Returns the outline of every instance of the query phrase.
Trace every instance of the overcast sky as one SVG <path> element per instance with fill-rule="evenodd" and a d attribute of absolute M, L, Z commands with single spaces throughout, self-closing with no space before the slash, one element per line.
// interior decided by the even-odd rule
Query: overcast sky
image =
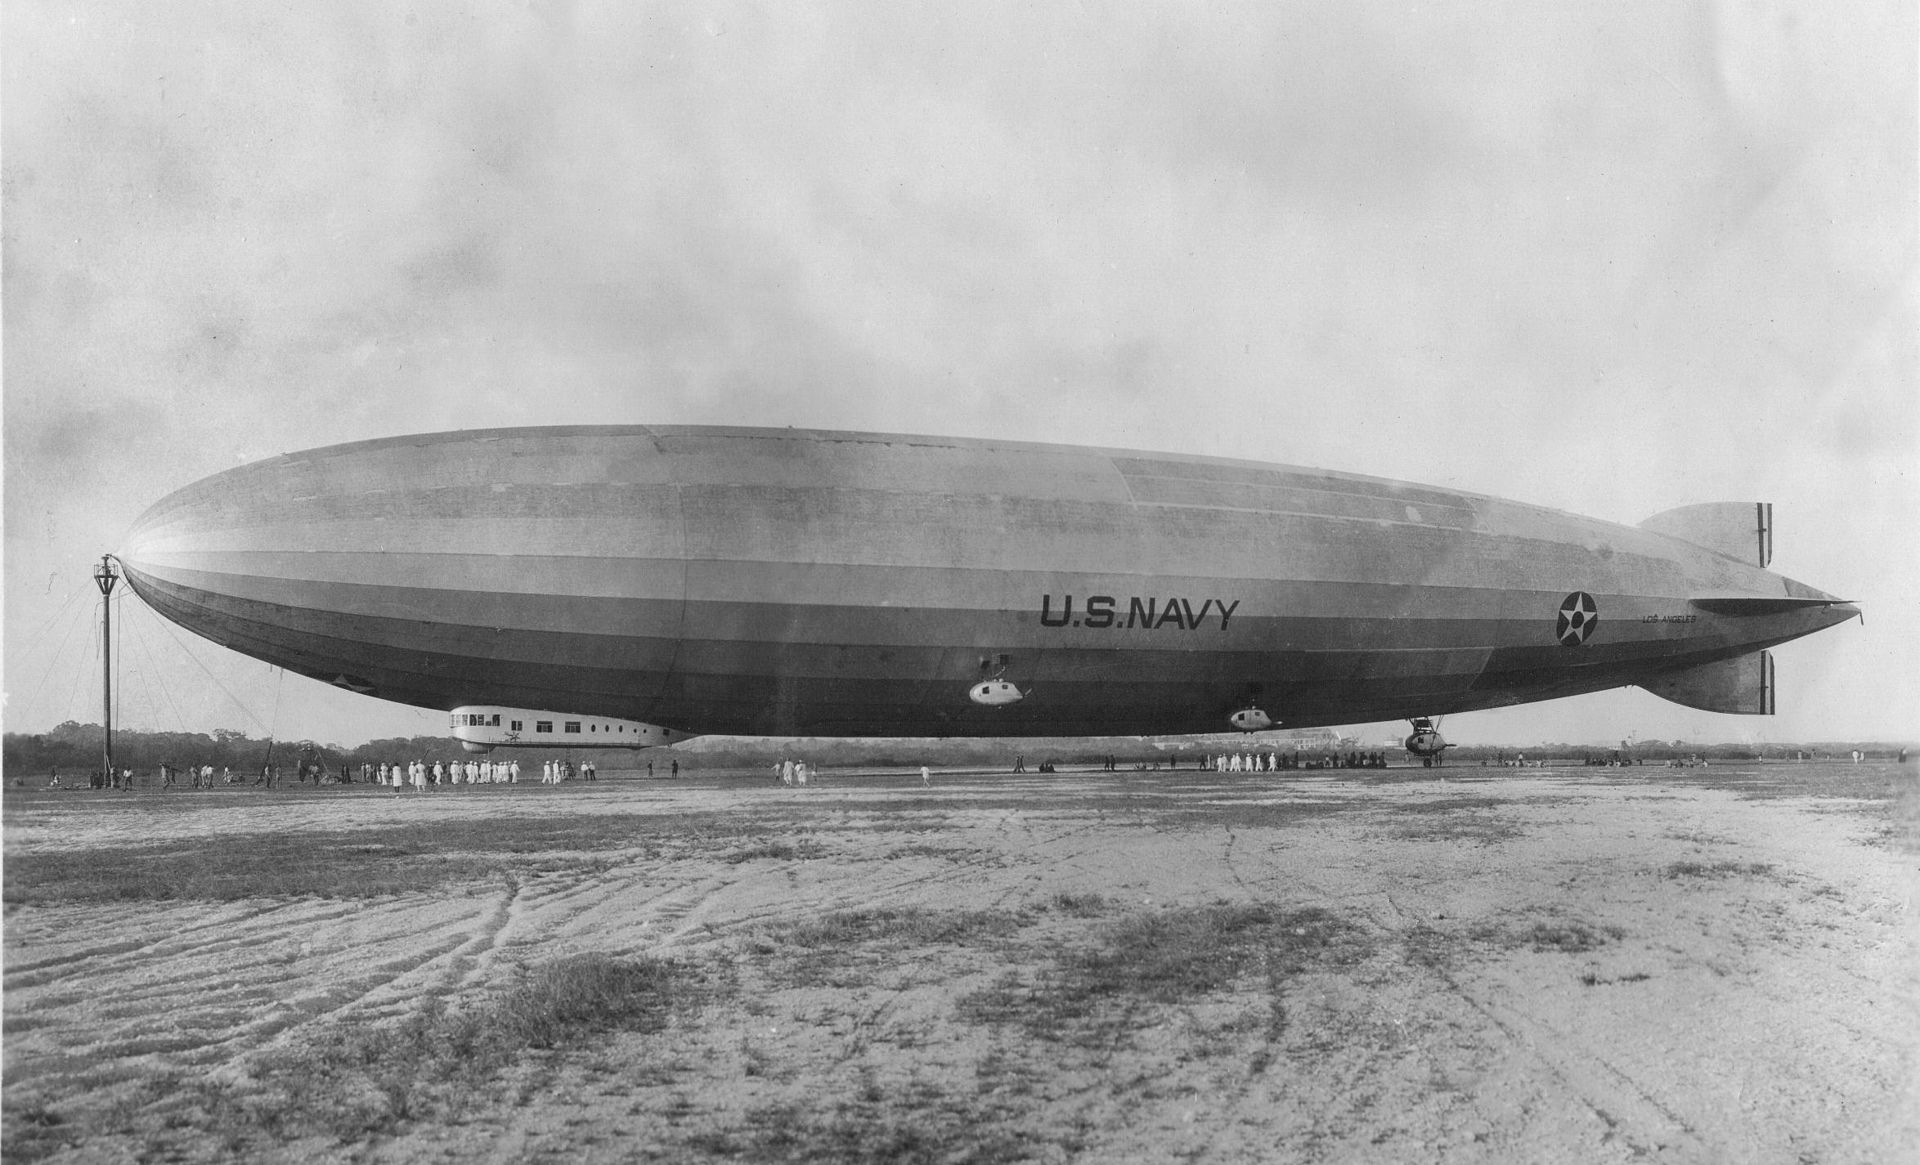
<path fill-rule="evenodd" d="M 86 572 L 157 498 L 208 473 L 284 451 L 407 432 L 550 423 L 746 423 L 1020 438 L 1255 458 L 1456 486 L 1627 523 L 1691 501 L 1772 500 L 1778 571 L 1865 605 L 1866 619 L 1778 649 L 1780 715 L 1770 720 L 1696 714 L 1635 690 L 1449 720 L 1458 742 L 1904 738 L 1920 735 L 1920 290 L 1916 278 L 1916 24 L 1913 3 L 1539 4 L 952 5 L 14 3 L 4 25 L 5 722 L 11 732 L 98 718 L 97 602 Z M 132 727 L 241 730 L 335 741 L 445 729 L 445 716 L 353 697 L 169 631 L 129 600 L 121 719 Z"/>

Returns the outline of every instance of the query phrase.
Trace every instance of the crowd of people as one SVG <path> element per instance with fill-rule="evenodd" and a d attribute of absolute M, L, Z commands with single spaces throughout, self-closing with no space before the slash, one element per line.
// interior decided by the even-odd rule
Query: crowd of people
<path fill-rule="evenodd" d="M 1194 765 L 1201 771 L 1230 772 L 1266 772 L 1317 769 L 1383 769 L 1388 767 L 1387 754 L 1380 751 L 1310 754 L 1250 750 L 1217 754 L 1201 754 Z M 1102 771 L 1119 772 L 1121 763 L 1114 754 L 1103 758 Z M 1134 762 L 1134 770 L 1160 769 L 1162 760 Z M 1180 766 L 1180 755 L 1171 754 L 1165 758 L 1166 767 L 1176 772 Z M 1026 772 L 1025 757 L 1016 757 L 1014 773 Z M 1041 763 L 1038 772 L 1054 771 L 1050 763 Z"/>
<path fill-rule="evenodd" d="M 108 789 L 131 790 L 134 778 L 133 769 L 93 769 L 88 774 L 87 787 L 93 789 Z M 64 783 L 56 766 L 51 769 L 46 789 L 64 789 L 78 786 L 70 786 Z M 20 781 L 16 778 L 13 783 L 16 787 L 20 786 Z"/>
<path fill-rule="evenodd" d="M 451 762 L 361 763 L 357 769 L 359 782 L 400 790 L 410 786 L 418 791 L 439 785 L 519 784 L 522 775 L 519 760 L 471 759 Z M 236 773 L 230 766 L 180 765 L 169 760 L 160 762 L 153 774 L 152 787 L 167 790 L 187 785 L 196 790 L 238 785 L 264 786 L 270 790 L 283 781 L 279 765 L 264 764 L 257 774 Z M 557 784 L 572 780 L 597 781 L 597 764 L 590 759 L 576 763 L 569 758 L 543 761 L 541 784 Z M 88 775 L 86 788 L 132 791 L 137 776 L 133 768 L 117 768 L 110 770 L 93 769 Z M 334 776 L 321 765 L 302 763 L 295 767 L 300 781 L 353 783 L 354 772 L 344 767 Z M 50 770 L 46 789 L 70 789 L 56 766 Z M 678 760 L 672 763 L 677 776 Z"/>
<path fill-rule="evenodd" d="M 415 760 L 404 764 L 382 762 L 377 765 L 361 763 L 361 780 L 399 791 L 410 787 L 417 792 L 443 785 L 518 784 L 522 778 L 519 760 L 470 759 L 463 762 L 448 762 Z M 576 764 L 569 759 L 543 761 L 540 783 L 554 785 L 575 779 L 594 781 L 597 777 L 597 767 L 591 759 Z"/>
<path fill-rule="evenodd" d="M 1223 772 L 1265 772 L 1310 769 L 1383 769 L 1388 767 L 1386 753 L 1379 751 L 1318 754 L 1284 753 L 1275 751 L 1230 753 L 1201 757 L 1201 766 L 1204 770 Z"/>

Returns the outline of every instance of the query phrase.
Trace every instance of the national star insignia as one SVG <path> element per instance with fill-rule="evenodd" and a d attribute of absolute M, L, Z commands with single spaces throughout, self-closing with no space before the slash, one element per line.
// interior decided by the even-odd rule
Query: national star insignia
<path fill-rule="evenodd" d="M 1587 592 L 1575 592 L 1568 595 L 1559 608 L 1556 624 L 1556 636 L 1561 644 L 1567 646 L 1579 646 L 1587 641 L 1598 621 L 1597 604 Z"/>

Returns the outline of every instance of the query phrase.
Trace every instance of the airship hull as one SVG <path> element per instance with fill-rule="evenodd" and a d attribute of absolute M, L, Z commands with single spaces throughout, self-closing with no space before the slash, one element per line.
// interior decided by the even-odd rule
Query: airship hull
<path fill-rule="evenodd" d="M 560 709 L 705 733 L 972 736 L 1219 732 L 1248 707 L 1289 728 L 1433 715 L 1594 691 L 1749 653 L 1851 615 L 1822 604 L 1729 617 L 1690 605 L 1697 594 L 1828 598 L 1759 567 L 1669 536 L 1471 494 L 1378 479 L 1237 461 L 1021 443 L 786 430 L 624 427 L 505 430 L 390 439 L 297 454 L 219 474 L 162 500 L 137 523 L 121 556 L 131 586 L 161 614 L 237 651 L 376 697 L 440 710 L 479 704 Z M 968 694 L 983 681 L 1006 680 L 1022 698 L 984 705 Z"/>

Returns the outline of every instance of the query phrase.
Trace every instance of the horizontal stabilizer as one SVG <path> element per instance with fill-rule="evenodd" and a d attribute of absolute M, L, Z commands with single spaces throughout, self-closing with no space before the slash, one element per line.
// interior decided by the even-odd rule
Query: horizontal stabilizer
<path fill-rule="evenodd" d="M 1654 515 L 1639 523 L 1639 528 L 1685 541 L 1764 568 L 1770 564 L 1772 553 L 1772 503 L 1725 502 L 1684 506 Z"/>
<path fill-rule="evenodd" d="M 1773 715 L 1775 710 L 1774 666 L 1770 653 L 1764 650 L 1736 658 L 1693 667 L 1641 682 L 1639 686 L 1667 700 L 1696 709 L 1726 714 Z"/>
<path fill-rule="evenodd" d="M 1762 597 L 1738 595 L 1700 595 L 1689 598 L 1689 604 L 1701 610 L 1716 614 L 1735 616 L 1750 616 L 1780 614 L 1813 607 L 1829 607 L 1849 601 L 1829 598 L 1785 597 Z"/>

